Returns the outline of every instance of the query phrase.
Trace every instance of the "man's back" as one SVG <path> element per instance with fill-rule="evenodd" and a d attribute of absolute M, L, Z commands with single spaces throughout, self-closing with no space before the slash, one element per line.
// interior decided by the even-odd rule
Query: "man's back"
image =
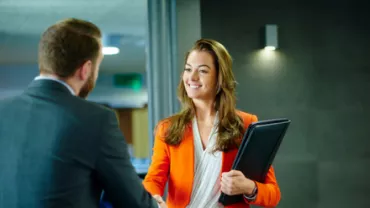
<path fill-rule="evenodd" d="M 74 96 L 61 84 L 51 80 L 40 80 L 32 82 L 30 86 L 22 95 L 9 99 L 0 102 L 0 207 L 98 207 L 101 190 L 104 189 L 117 207 L 151 207 L 155 205 L 149 194 L 142 189 L 139 179 L 135 174 L 129 160 L 124 139 L 118 129 L 114 113 L 106 108 L 93 104 Z"/>

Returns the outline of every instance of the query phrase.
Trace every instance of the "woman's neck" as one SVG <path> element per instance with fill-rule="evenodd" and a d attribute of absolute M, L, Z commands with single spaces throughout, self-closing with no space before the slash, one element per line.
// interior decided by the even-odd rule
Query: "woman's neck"
<path fill-rule="evenodd" d="M 208 101 L 210 102 L 195 100 L 193 100 L 193 101 L 195 108 L 196 116 L 198 121 L 211 122 L 212 122 L 212 124 L 216 114 L 216 111 L 214 107 L 214 101 Z"/>

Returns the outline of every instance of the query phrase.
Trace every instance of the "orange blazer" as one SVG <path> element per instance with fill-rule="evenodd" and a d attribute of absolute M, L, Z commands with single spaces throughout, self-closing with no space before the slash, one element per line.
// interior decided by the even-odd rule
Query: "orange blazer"
<path fill-rule="evenodd" d="M 152 161 L 147 174 L 143 182 L 143 184 L 147 191 L 153 195 L 157 194 L 163 196 L 166 184 L 168 181 L 168 193 L 166 203 L 169 208 L 185 208 L 190 201 L 192 190 L 194 171 L 194 149 L 192 129 L 187 127 L 180 145 L 176 146 L 166 144 L 163 137 L 169 124 L 168 122 L 162 121 L 158 125 L 154 143 Z M 260 206 L 267 207 L 276 207 L 280 200 L 280 190 L 276 180 L 273 167 L 271 167 L 266 178 L 265 183 L 256 182 L 258 189 L 258 193 L 255 201 L 250 203 Z M 233 162 L 238 150 L 234 149 L 227 152 L 223 152 L 222 161 L 222 172 L 227 172 L 231 170 Z M 257 116 L 238 111 L 238 115 L 242 117 L 246 128 L 253 122 L 257 121 Z M 231 205 L 225 207 L 232 208 L 249 208 L 249 202 L 245 200 L 245 202 Z"/>

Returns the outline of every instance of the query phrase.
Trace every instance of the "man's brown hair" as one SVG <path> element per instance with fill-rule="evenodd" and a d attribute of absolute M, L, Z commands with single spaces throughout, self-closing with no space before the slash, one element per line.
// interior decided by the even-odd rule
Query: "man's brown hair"
<path fill-rule="evenodd" d="M 94 24 L 90 22 L 73 18 L 69 18 L 59 22 L 49 27 L 42 35 L 39 45 L 38 57 L 39 61 L 39 69 L 41 73 L 50 74 L 54 74 L 62 78 L 67 78 L 73 75 L 77 69 L 83 65 L 86 61 L 91 60 L 94 65 L 95 65 L 101 47 L 100 43 L 101 33 L 100 29 Z"/>

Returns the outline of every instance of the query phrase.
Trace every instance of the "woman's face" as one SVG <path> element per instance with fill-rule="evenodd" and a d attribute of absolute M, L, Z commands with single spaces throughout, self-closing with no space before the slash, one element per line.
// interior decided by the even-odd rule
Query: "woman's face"
<path fill-rule="evenodd" d="M 185 87 L 188 97 L 192 99 L 205 100 L 212 100 L 215 98 L 217 90 L 217 72 L 215 66 L 213 57 L 208 52 L 204 51 L 197 51 L 195 50 L 190 53 L 187 59 L 184 70 L 183 75 L 183 83 Z"/>

